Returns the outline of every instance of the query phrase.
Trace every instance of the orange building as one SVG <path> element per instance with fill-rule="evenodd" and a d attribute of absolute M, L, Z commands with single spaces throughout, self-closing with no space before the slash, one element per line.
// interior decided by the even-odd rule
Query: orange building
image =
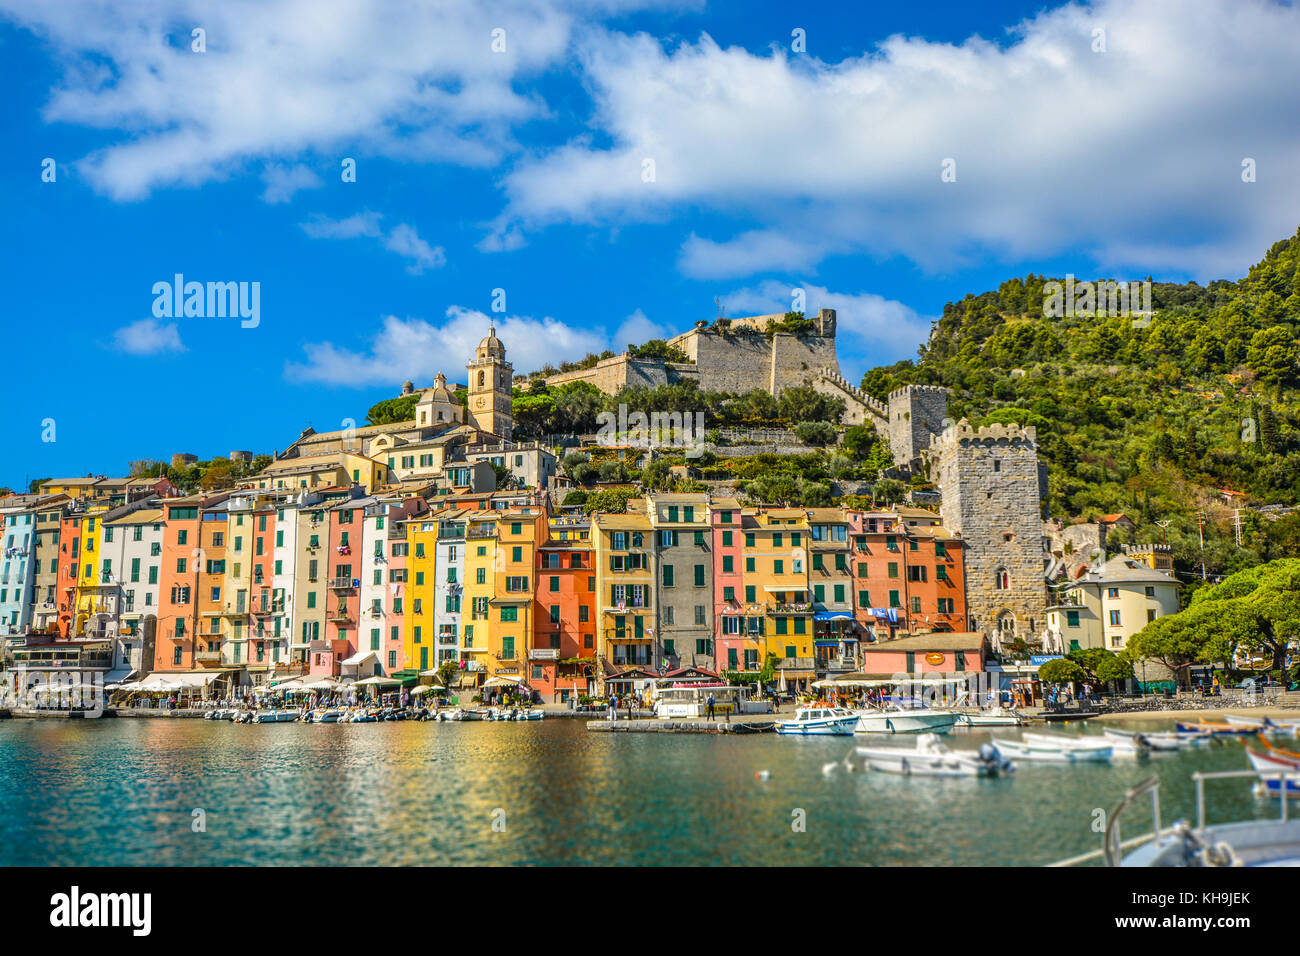
<path fill-rule="evenodd" d="M 195 667 L 195 653 L 199 622 L 198 610 L 200 511 L 204 505 L 223 500 L 225 495 L 206 499 L 202 496 L 168 499 L 161 503 L 165 521 L 161 550 L 158 622 L 153 669 L 157 671 L 188 671 Z"/>
<path fill-rule="evenodd" d="M 893 511 L 848 512 L 851 542 L 850 560 L 854 592 L 854 614 L 859 624 L 879 641 L 927 631 L 965 631 L 967 621 L 962 540 L 940 525 L 937 515 L 910 509 L 906 521 Z"/>
<path fill-rule="evenodd" d="M 590 518 L 584 515 L 566 515 L 549 519 L 546 539 L 538 550 L 533 618 L 534 628 L 529 663 L 528 684 L 547 701 L 565 702 L 575 695 L 595 692 L 595 581 L 594 552 L 590 532 Z"/>

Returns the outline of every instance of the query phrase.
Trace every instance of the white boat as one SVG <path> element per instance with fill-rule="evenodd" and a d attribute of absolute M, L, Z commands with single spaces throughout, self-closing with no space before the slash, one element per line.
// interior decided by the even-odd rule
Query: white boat
<path fill-rule="evenodd" d="M 874 709 L 856 710 L 851 712 L 857 719 L 855 733 L 948 733 L 956 723 L 956 714 L 952 712 L 933 710 L 923 708 L 905 709 L 894 705 L 884 709 Z"/>
<path fill-rule="evenodd" d="M 856 714 L 840 708 L 814 705 L 802 705 L 796 709 L 795 720 L 776 722 L 776 730 L 777 734 L 794 735 L 852 735 L 859 719 Z"/>
<path fill-rule="evenodd" d="M 517 719 L 528 721 L 534 721 L 543 719 L 545 711 L 539 710 L 530 710 L 521 711 Z"/>
<path fill-rule="evenodd" d="M 1190 744 L 1190 740 L 1185 744 L 1176 734 L 1146 733 L 1108 728 L 1103 731 L 1103 737 L 1119 746 L 1123 741 L 1134 740 L 1141 740 L 1151 751 L 1176 751 Z"/>
<path fill-rule="evenodd" d="M 1034 739 L 1028 734 L 1023 740 L 998 739 L 997 745 L 1006 755 L 1022 760 L 1041 762 L 1076 763 L 1081 762 L 1109 762 L 1113 754 L 1113 745 L 1108 741 L 1092 743 L 1070 738 L 1056 738 L 1052 735 L 1034 735 L 1045 739 Z"/>
<path fill-rule="evenodd" d="M 291 722 L 299 721 L 301 714 L 296 710 L 278 710 L 274 709 L 270 710 L 259 711 L 254 714 L 253 722 L 258 723 Z"/>
<path fill-rule="evenodd" d="M 976 712 L 955 712 L 955 725 L 970 727 L 1006 726 L 1020 726 L 1026 722 L 1026 718 L 1013 709 L 998 707 L 994 707 Z"/>
<path fill-rule="evenodd" d="M 915 748 L 893 747 L 855 747 L 846 760 L 850 769 L 859 761 L 865 769 L 918 776 L 961 777 L 1005 775 L 1014 771 L 1013 763 L 1003 756 L 994 744 L 984 743 L 977 752 L 950 750 L 936 734 L 925 733 L 918 736 Z"/>
<path fill-rule="evenodd" d="M 1256 795 L 1278 796 L 1284 781 L 1287 796 L 1300 796 L 1300 768 L 1295 761 L 1258 752 L 1247 747 L 1246 752 L 1252 769 L 1264 775 L 1254 787 Z"/>
<path fill-rule="evenodd" d="M 1218 824 L 1206 824 L 1205 781 L 1221 782 L 1248 779 L 1258 784 L 1268 782 L 1275 793 L 1282 778 L 1290 788 L 1291 782 L 1284 769 L 1272 768 L 1267 770 L 1224 771 L 1193 774 L 1196 791 L 1196 824 L 1180 819 L 1171 826 L 1162 826 L 1160 808 L 1160 779 L 1155 775 L 1127 791 L 1122 801 L 1107 816 L 1102 849 L 1053 864 L 1057 866 L 1077 865 L 1101 857 L 1108 866 L 1143 867 L 1300 867 L 1300 820 L 1289 818 L 1286 799 L 1279 801 L 1281 809 L 1278 820 L 1255 819 Z M 1120 820 L 1125 811 L 1135 803 L 1145 805 L 1150 798 L 1152 827 L 1149 833 L 1120 842 Z M 1124 823 L 1125 832 L 1132 832 L 1130 824 Z"/>
<path fill-rule="evenodd" d="M 307 722 L 324 723 L 338 723 L 342 715 L 340 711 L 335 709 L 322 709 L 320 710 L 312 711 L 302 719 Z"/>
<path fill-rule="evenodd" d="M 1226 713 L 1225 711 L 1224 718 L 1224 722 L 1242 727 L 1264 727 L 1270 724 L 1270 718 Z"/>
<path fill-rule="evenodd" d="M 1100 747 L 1111 747 L 1112 756 L 1142 757 L 1148 755 L 1150 749 L 1139 735 L 1117 738 L 1024 731 L 1021 736 L 1024 742 L 1048 748 L 1056 747 L 1080 750 L 1094 750 Z"/>

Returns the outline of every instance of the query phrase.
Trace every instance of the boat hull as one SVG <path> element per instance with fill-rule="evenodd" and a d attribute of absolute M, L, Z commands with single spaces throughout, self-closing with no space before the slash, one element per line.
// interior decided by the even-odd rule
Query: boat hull
<path fill-rule="evenodd" d="M 956 723 L 956 715 L 951 713 L 916 711 L 854 711 L 857 720 L 855 733 L 872 734 L 949 733 Z"/>
<path fill-rule="evenodd" d="M 1019 741 L 998 740 L 998 746 L 1005 754 L 1018 760 L 1055 763 L 1105 763 L 1111 761 L 1113 754 L 1113 747 L 1109 745 L 1085 748 L 1080 746 L 1055 748 L 1048 745 L 1041 745 Z"/>
<path fill-rule="evenodd" d="M 804 721 L 786 721 L 777 723 L 776 732 L 781 735 L 800 736 L 851 736 L 857 723 L 856 716 L 834 718 L 821 718 Z"/>

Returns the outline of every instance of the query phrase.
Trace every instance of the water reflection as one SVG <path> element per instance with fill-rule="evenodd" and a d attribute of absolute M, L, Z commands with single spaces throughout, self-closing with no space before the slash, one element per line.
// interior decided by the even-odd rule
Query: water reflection
<path fill-rule="evenodd" d="M 1094 807 L 1113 808 L 1124 789 L 1155 771 L 1162 776 L 1165 819 L 1193 813 L 1192 770 L 1244 768 L 1240 743 L 1101 766 L 1023 766 L 1011 780 L 928 780 L 820 769 L 849 750 L 846 739 L 588 734 L 580 721 L 451 724 L 247 725 L 192 721 L 118 719 L 92 722 L 10 721 L 0 723 L 0 858 L 5 865 L 417 864 L 768 864 L 925 865 L 1037 863 L 1096 848 L 1099 838 L 1090 828 Z M 1246 782 L 1209 790 L 1211 818 L 1275 814 L 1276 807 L 1250 796 Z M 953 735 L 953 746 L 978 746 L 989 734 Z M 794 810 L 804 811 L 806 832 L 791 829 Z M 205 832 L 193 829 L 195 809 L 205 812 Z"/>

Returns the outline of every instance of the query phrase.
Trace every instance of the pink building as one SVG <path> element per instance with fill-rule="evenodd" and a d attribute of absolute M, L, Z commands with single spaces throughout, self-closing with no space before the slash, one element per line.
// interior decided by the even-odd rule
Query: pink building
<path fill-rule="evenodd" d="M 742 508 L 736 499 L 715 499 L 710 510 L 712 525 L 715 640 L 717 669 L 734 671 L 753 669 L 754 643 L 746 641 L 742 629 L 744 612 Z"/>

